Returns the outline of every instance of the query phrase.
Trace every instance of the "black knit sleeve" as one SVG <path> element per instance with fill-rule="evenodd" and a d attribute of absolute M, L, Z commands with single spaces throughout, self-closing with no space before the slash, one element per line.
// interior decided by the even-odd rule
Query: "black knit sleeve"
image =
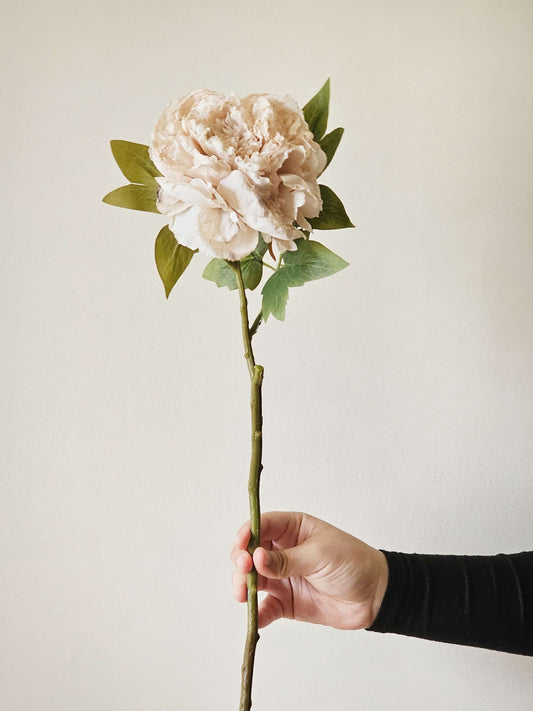
<path fill-rule="evenodd" d="M 533 656 L 533 551 L 509 555 L 481 556 L 459 556 L 412 554 L 383 551 L 387 559 L 389 570 L 389 583 L 379 612 L 369 631 L 389 632 L 432 640 L 479 647 Z"/>

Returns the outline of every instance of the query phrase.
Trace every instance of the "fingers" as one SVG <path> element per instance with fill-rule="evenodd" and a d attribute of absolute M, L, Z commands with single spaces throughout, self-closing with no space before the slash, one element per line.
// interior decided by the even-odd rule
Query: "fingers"
<path fill-rule="evenodd" d="M 264 628 L 276 620 L 284 616 L 284 609 L 280 600 L 272 594 L 269 594 L 261 603 L 259 606 L 258 615 L 258 628 Z"/>
<path fill-rule="evenodd" d="M 275 542 L 284 548 L 294 546 L 297 542 L 304 515 L 300 513 L 292 512 L 283 512 L 278 511 L 265 513 L 261 517 L 261 546 L 266 548 L 265 543 Z"/>
<path fill-rule="evenodd" d="M 246 522 L 237 533 L 231 552 L 231 559 L 235 567 L 233 575 L 233 592 L 237 601 L 244 603 L 247 599 L 247 574 L 255 567 L 258 573 L 258 589 L 270 593 L 261 605 L 259 618 L 260 626 L 266 626 L 279 617 L 283 616 L 283 607 L 279 600 L 280 596 L 280 587 L 278 581 L 291 575 L 305 575 L 311 565 L 305 544 L 293 548 L 297 544 L 304 514 L 285 512 L 269 512 L 261 517 L 261 546 L 254 553 L 253 560 L 247 549 L 250 539 L 250 521 Z"/>
<path fill-rule="evenodd" d="M 313 521 L 312 517 L 301 513 L 289 512 L 269 512 L 261 515 L 261 547 L 270 548 L 273 541 L 279 546 L 285 548 L 293 546 L 298 542 L 298 536 L 304 520 Z M 233 545 L 232 554 L 236 550 L 246 550 L 250 537 L 250 520 L 242 525 L 237 534 Z"/>
<path fill-rule="evenodd" d="M 270 512 L 272 513 L 263 514 L 261 520 L 261 546 L 270 549 L 272 546 L 272 540 L 276 540 L 285 534 L 293 515 L 280 512 Z M 231 551 L 231 560 L 237 569 L 243 572 L 249 572 L 252 567 L 251 558 L 248 553 L 247 549 L 250 539 L 250 521 L 246 521 L 240 528 L 235 538 Z"/>
<path fill-rule="evenodd" d="M 247 574 L 243 573 L 238 570 L 234 570 L 232 578 L 234 596 L 238 602 L 242 602 L 243 603 L 247 601 Z M 257 591 L 272 593 L 280 596 L 283 590 L 283 583 L 278 580 L 265 578 L 264 576 L 258 574 L 257 585 Z"/>
<path fill-rule="evenodd" d="M 235 538 L 231 551 L 231 559 L 234 565 L 238 567 L 238 561 L 242 553 L 249 555 L 247 552 L 247 548 L 250 538 L 250 533 L 249 522 L 246 522 L 239 530 Z"/>
<path fill-rule="evenodd" d="M 316 547 L 311 540 L 305 542 L 298 546 L 291 548 L 276 550 L 267 550 L 263 548 L 258 548 L 254 551 L 253 562 L 259 574 L 267 578 L 280 579 L 286 578 L 290 576 L 300 576 L 304 577 L 312 574 L 317 566 L 317 556 Z"/>
<path fill-rule="evenodd" d="M 244 524 L 237 533 L 231 552 L 231 559 L 235 567 L 233 574 L 233 591 L 235 599 L 244 604 L 247 600 L 247 574 L 252 570 L 254 563 L 258 572 L 257 589 L 268 593 L 264 600 L 259 604 L 258 615 L 258 627 L 263 628 L 285 615 L 282 601 L 282 583 L 279 579 L 281 573 L 295 567 L 291 555 L 284 557 L 285 551 L 279 551 L 275 553 L 269 550 L 273 541 L 279 541 L 287 537 L 287 532 L 296 543 L 297 533 L 292 533 L 299 528 L 299 521 L 295 520 L 296 515 L 279 512 L 262 515 L 261 525 L 262 531 L 261 541 L 262 547 L 255 550 L 253 560 L 247 549 L 250 538 L 250 525 L 249 521 Z M 269 558 L 272 553 L 273 557 Z"/>
<path fill-rule="evenodd" d="M 247 540 L 249 537 L 249 530 L 246 536 L 239 531 L 236 541 L 231 553 L 231 559 L 236 569 L 233 573 L 233 587 L 234 597 L 240 602 L 245 602 L 247 598 L 247 574 L 252 570 L 253 566 L 252 557 L 246 550 Z"/>
<path fill-rule="evenodd" d="M 236 548 L 232 550 L 231 557 L 232 562 L 238 571 L 245 573 L 251 572 L 253 566 L 252 563 L 252 558 L 246 549 L 240 549 Z"/>
<path fill-rule="evenodd" d="M 247 598 L 247 578 L 246 574 L 240 573 L 237 569 L 233 573 L 232 581 L 233 585 L 233 592 L 234 596 L 237 601 L 242 603 L 246 602 Z"/>
<path fill-rule="evenodd" d="M 259 605 L 258 614 L 258 628 L 264 628 L 276 620 L 284 616 L 284 609 L 280 599 L 279 581 L 269 580 L 261 576 L 258 576 L 258 591 L 272 590 Z M 246 575 L 234 570 L 233 579 L 233 584 L 234 596 L 238 602 L 245 603 L 247 600 L 247 594 Z"/>

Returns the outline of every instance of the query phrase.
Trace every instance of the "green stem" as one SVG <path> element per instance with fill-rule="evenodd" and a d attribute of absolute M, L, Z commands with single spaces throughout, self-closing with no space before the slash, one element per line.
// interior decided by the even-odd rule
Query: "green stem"
<path fill-rule="evenodd" d="M 252 348 L 248 316 L 248 306 L 242 274 L 240 262 L 227 262 L 235 272 L 237 280 L 240 299 L 241 327 L 244 347 L 245 351 L 244 355 L 247 362 L 250 378 L 253 378 L 254 373 L 255 361 Z"/>
<path fill-rule="evenodd" d="M 251 382 L 251 456 L 248 486 L 250 515 L 250 529 L 251 533 L 248 550 L 251 555 L 260 544 L 260 503 L 259 490 L 262 467 L 262 397 L 263 367 L 255 363 L 251 340 L 261 321 L 262 315 L 261 311 L 252 328 L 249 327 L 247 299 L 239 262 L 228 262 L 235 272 L 239 288 L 241 320 L 244 349 Z M 259 639 L 258 625 L 257 572 L 254 567 L 247 577 L 247 597 L 248 611 L 247 634 L 242 667 L 241 694 L 239 711 L 249 711 L 252 705 L 251 694 L 256 645 Z"/>

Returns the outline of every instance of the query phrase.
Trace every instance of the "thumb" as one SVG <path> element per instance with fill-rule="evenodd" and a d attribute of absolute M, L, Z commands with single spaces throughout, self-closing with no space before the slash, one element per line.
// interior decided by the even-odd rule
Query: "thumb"
<path fill-rule="evenodd" d="M 290 576 L 305 576 L 311 574 L 316 566 L 317 560 L 316 550 L 313 556 L 313 547 L 306 542 L 298 546 L 291 548 L 269 551 L 263 548 L 258 548 L 254 551 L 253 560 L 257 572 L 267 578 L 276 579 L 286 578 Z"/>

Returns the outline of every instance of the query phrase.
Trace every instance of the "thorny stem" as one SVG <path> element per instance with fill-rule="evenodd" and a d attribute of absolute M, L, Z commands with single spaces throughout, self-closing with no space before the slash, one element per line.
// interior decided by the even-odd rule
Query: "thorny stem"
<path fill-rule="evenodd" d="M 259 489 L 262 466 L 262 403 L 261 390 L 263 378 L 263 367 L 255 363 L 251 340 L 262 319 L 261 311 L 250 329 L 249 324 L 247 299 L 239 262 L 228 262 L 235 272 L 239 289 L 241 320 L 244 349 L 251 382 L 251 456 L 248 486 L 250 513 L 250 526 L 251 534 L 248 550 L 251 555 L 260 544 L 260 506 Z M 241 692 L 239 711 L 249 711 L 252 705 L 251 694 L 256 645 L 259 639 L 258 625 L 257 573 L 254 567 L 247 577 L 247 595 L 248 615 L 247 632 L 242 669 Z"/>

